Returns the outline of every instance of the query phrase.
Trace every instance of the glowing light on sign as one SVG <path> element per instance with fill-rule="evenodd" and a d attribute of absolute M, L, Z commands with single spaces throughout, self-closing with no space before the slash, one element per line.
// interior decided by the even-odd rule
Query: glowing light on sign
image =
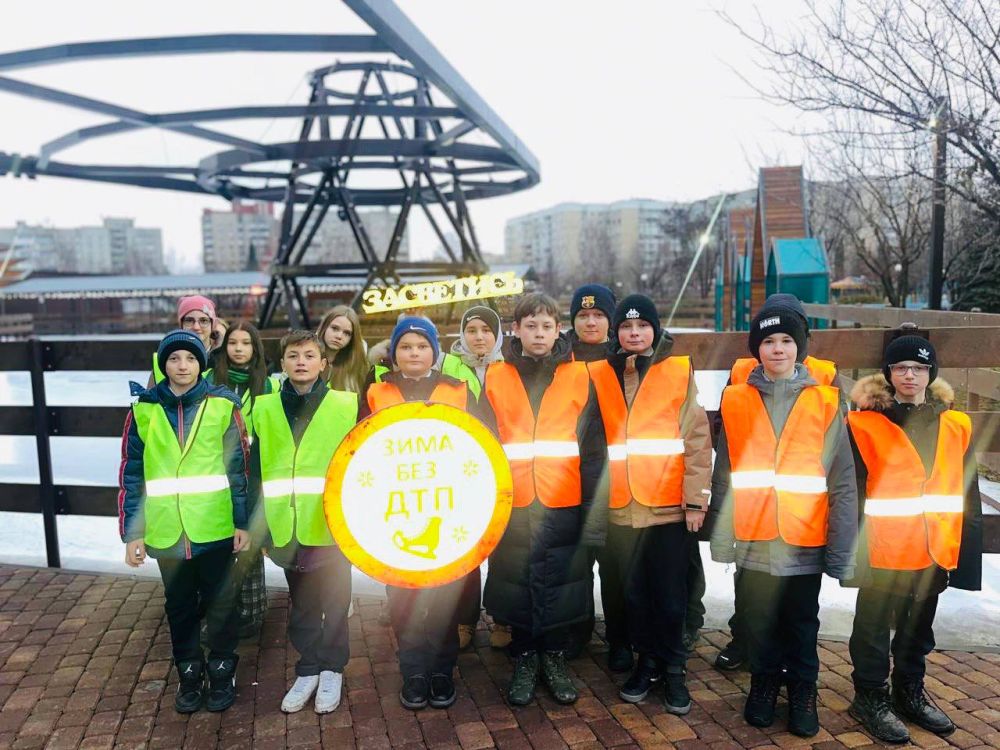
<path fill-rule="evenodd" d="M 375 313 L 393 311 L 462 301 L 521 294 L 524 289 L 524 282 L 512 272 L 505 272 L 475 276 L 469 276 L 451 280 L 408 284 L 399 287 L 377 288 L 366 289 L 362 295 L 362 308 L 365 313 Z"/>
<path fill-rule="evenodd" d="M 383 409 L 357 425 L 341 443 L 328 468 L 324 500 L 327 522 L 338 545 L 356 567 L 381 582 L 413 589 L 441 585 L 462 577 L 480 565 L 500 540 L 510 516 L 512 500 L 512 478 L 501 444 L 478 420 L 459 409 L 447 405 L 411 402 Z"/>

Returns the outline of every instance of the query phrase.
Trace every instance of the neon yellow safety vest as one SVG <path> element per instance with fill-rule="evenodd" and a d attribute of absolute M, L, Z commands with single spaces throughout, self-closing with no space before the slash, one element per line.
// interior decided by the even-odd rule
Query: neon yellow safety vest
<path fill-rule="evenodd" d="M 166 379 L 166 376 L 160 368 L 158 361 L 158 353 L 153 351 L 152 362 L 152 373 L 154 380 L 157 384 Z M 209 368 L 202 373 L 202 377 L 206 379 L 210 379 L 213 371 Z"/>
<path fill-rule="evenodd" d="M 464 363 L 461 358 L 448 352 L 442 362 L 441 373 L 452 377 L 467 383 L 474 396 L 478 401 L 481 391 L 481 384 L 474 370 Z M 382 377 L 389 372 L 389 368 L 382 365 L 375 365 L 375 382 L 382 382 Z"/>
<path fill-rule="evenodd" d="M 209 397 L 202 402 L 187 433 L 183 450 L 161 404 L 140 402 L 132 407 L 138 433 L 144 444 L 143 462 L 145 483 L 144 517 L 145 521 L 145 543 L 154 548 L 166 549 L 177 543 L 183 533 L 194 543 L 209 543 L 234 536 L 233 507 L 223 448 L 225 434 L 231 422 L 234 405 L 229 399 Z"/>
<path fill-rule="evenodd" d="M 321 403 L 296 447 L 279 394 L 263 395 L 256 400 L 254 420 L 260 454 L 262 487 L 265 515 L 273 542 L 276 547 L 285 547 L 294 537 L 301 545 L 324 546 L 334 544 L 323 509 L 323 495 L 328 464 L 340 443 L 357 422 L 357 394 L 328 389 Z"/>

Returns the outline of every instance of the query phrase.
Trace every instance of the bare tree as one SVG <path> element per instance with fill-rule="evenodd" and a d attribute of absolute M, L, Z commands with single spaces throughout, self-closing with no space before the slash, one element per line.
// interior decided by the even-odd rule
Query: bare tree
<path fill-rule="evenodd" d="M 619 254 L 612 246 L 612 241 L 607 222 L 603 216 L 588 218 L 585 214 L 581 233 L 579 250 L 580 258 L 580 267 L 567 273 L 576 285 L 588 283 L 601 283 L 611 286 L 615 280 L 616 270 Z"/>

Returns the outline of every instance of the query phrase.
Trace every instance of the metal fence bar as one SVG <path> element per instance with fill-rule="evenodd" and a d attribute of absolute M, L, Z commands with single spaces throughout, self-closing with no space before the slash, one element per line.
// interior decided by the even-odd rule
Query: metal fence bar
<path fill-rule="evenodd" d="M 56 498 L 53 477 L 49 437 L 49 427 L 44 379 L 46 364 L 47 345 L 34 336 L 30 341 L 31 351 L 31 380 L 39 477 L 39 502 L 42 515 L 47 559 L 47 566 L 57 568 L 61 567 L 56 514 Z"/>

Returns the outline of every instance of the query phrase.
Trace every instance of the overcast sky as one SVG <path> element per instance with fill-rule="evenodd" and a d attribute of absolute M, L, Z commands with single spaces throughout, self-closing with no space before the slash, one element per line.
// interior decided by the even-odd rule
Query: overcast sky
<path fill-rule="evenodd" d="M 750 47 L 715 14 L 722 7 L 752 22 L 756 13 L 746 4 L 723 0 L 682 3 L 632 0 L 614 2 L 398 0 L 401 8 L 540 159 L 543 181 L 532 190 L 473 204 L 473 216 L 484 251 L 502 252 L 505 219 L 567 201 L 605 202 L 636 197 L 686 201 L 753 185 L 757 166 L 802 161 L 801 143 L 783 132 L 796 126 L 796 115 L 761 102 L 731 68 L 755 79 Z M 0 52 L 68 42 L 131 37 L 229 32 L 362 33 L 368 29 L 340 2 L 183 0 L 158 3 L 40 1 L 7 4 L 0 30 Z M 332 62 L 326 55 L 215 55 L 76 63 L 0 73 L 149 111 L 250 104 L 304 102 L 307 70 Z M 100 223 L 101 216 L 132 216 L 141 225 L 162 227 L 166 244 L 188 268 L 200 258 L 200 210 L 225 207 L 222 199 L 42 177 L 32 181 L 0 177 L 0 227 L 22 220 L 68 226 Z M 104 121 L 103 117 L 0 93 L 0 150 L 33 155 L 43 143 L 70 130 Z M 62 161 L 123 163 L 190 163 L 218 149 L 181 135 L 151 131 L 98 140 L 59 154 Z M 286 140 L 295 123 L 252 121 L 227 129 L 268 141 Z M 764 5 L 769 21 L 783 27 L 803 12 L 801 1 L 771 0 Z M 436 245 L 429 233 L 416 228 L 412 241 L 418 255 Z"/>

